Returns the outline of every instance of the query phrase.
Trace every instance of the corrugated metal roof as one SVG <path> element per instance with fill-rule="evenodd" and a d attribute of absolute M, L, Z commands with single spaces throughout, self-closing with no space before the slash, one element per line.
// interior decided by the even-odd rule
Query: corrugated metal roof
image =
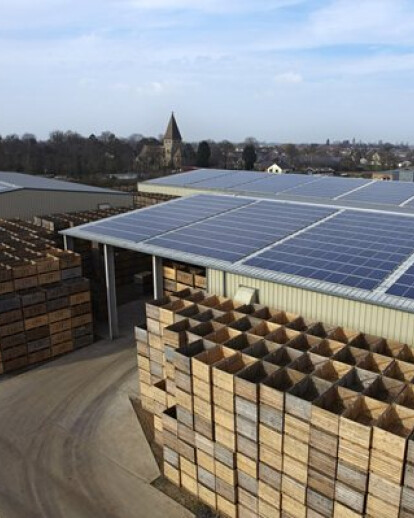
<path fill-rule="evenodd" d="M 32 175 L 14 172 L 0 172 L 0 194 L 21 189 L 45 190 L 52 191 L 65 191 L 72 192 L 95 193 L 118 194 L 116 195 L 129 194 L 124 192 L 71 182 L 58 180 Z"/>
<path fill-rule="evenodd" d="M 88 224 L 62 231 L 65 235 L 92 241 L 175 260 L 191 263 L 210 268 L 252 277 L 272 282 L 294 286 L 360 301 L 368 302 L 414 313 L 414 300 L 387 295 L 381 287 L 386 284 L 390 277 L 388 274 L 379 287 L 371 291 L 314 279 L 255 267 L 244 264 L 248 256 L 241 260 L 233 263 L 225 260 L 220 260 L 197 253 L 158 246 L 153 243 L 154 234 L 149 238 L 136 238 L 132 235 L 125 238 L 117 237 L 116 232 L 100 232 L 96 224 Z M 177 199 L 170 202 L 137 211 L 148 219 L 148 214 L 156 218 L 161 207 L 169 206 L 171 221 L 174 221 L 174 209 L 177 204 Z M 274 201 L 275 205 L 279 206 L 284 204 L 300 206 L 306 206 L 321 207 L 308 203 L 303 203 L 280 201 Z M 391 212 L 361 209 L 360 212 L 366 214 L 377 213 L 394 216 Z M 122 215 L 105 220 L 108 224 L 105 228 L 109 228 L 112 221 L 119 223 L 123 219 Z M 414 251 L 406 259 L 406 263 L 414 262 Z M 313 226 L 320 223 L 312 223 L 299 232 L 305 232 Z M 160 230 L 157 235 L 164 236 L 172 233 Z M 247 198 L 251 202 L 257 202 L 258 198 Z M 271 245 L 280 244 L 281 240 L 275 240 Z M 336 211 L 332 217 L 336 214 L 347 212 L 346 208 L 344 211 Z M 298 231 L 292 231 L 291 238 L 297 235 Z M 139 232 L 139 224 L 137 220 L 137 236 Z M 217 196 L 217 198 L 228 198 L 228 196 Z M 233 214 L 237 214 L 238 209 L 234 209 Z M 197 201 L 198 195 L 191 198 Z M 191 237 L 188 244 L 191 250 Z M 180 228 L 188 227 L 188 223 Z M 408 219 L 414 217 L 405 215 Z M 217 216 L 211 216 L 210 221 Z M 268 247 L 262 247 L 258 252 Z M 113 225 L 115 230 L 118 225 Z M 355 213 L 355 209 L 349 212 Z"/>

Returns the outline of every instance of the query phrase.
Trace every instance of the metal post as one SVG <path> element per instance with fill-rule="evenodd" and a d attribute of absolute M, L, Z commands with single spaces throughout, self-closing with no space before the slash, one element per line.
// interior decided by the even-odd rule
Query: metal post
<path fill-rule="evenodd" d="M 162 262 L 162 258 L 153 255 L 153 272 L 154 294 L 154 299 L 158 299 L 162 298 L 163 294 L 163 277 Z"/>
<path fill-rule="evenodd" d="M 64 242 L 64 249 L 67 250 L 74 250 L 74 241 L 73 237 L 65 235 L 63 236 Z"/>
<path fill-rule="evenodd" d="M 112 340 L 119 336 L 118 316 L 117 307 L 116 292 L 115 271 L 114 254 L 113 247 L 108 245 L 104 245 L 104 259 L 106 283 L 107 301 L 108 313 L 109 335 L 111 340 Z"/>

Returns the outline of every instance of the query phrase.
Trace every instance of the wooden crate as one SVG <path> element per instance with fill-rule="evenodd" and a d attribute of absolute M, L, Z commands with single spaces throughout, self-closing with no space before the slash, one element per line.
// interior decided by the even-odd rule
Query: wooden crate
<path fill-rule="evenodd" d="M 258 414 L 259 392 L 259 384 L 278 370 L 278 368 L 272 364 L 262 361 L 256 361 L 252 360 L 251 364 L 235 374 L 235 393 L 237 398 L 240 398 L 240 401 L 244 400 L 249 401 L 255 404 L 256 412 Z"/>
<path fill-rule="evenodd" d="M 202 352 L 192 358 L 192 375 L 210 386 L 212 382 L 212 366 L 213 366 L 221 361 L 231 357 L 236 353 L 232 350 L 220 345 L 218 345 Z M 209 340 L 207 336 L 205 340 Z"/>
<path fill-rule="evenodd" d="M 407 444 L 407 440 L 412 433 L 414 428 L 414 410 L 405 408 L 398 405 L 390 405 L 374 424 L 372 440 L 372 448 L 370 460 L 370 472 L 390 482 L 401 484 L 403 478 Z M 369 492 L 371 486 L 370 481 Z"/>
<path fill-rule="evenodd" d="M 324 380 L 312 376 L 305 377 L 290 388 L 285 397 L 285 408 L 287 413 L 300 419 L 310 422 L 312 413 L 312 403 L 328 390 L 331 388 L 332 384 Z"/>

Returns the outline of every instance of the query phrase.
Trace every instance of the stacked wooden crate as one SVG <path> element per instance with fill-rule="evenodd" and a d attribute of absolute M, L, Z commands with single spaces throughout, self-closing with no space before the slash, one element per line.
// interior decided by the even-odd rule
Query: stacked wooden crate
<path fill-rule="evenodd" d="M 81 277 L 56 283 L 15 291 L 12 295 L 0 296 L 0 345 L 3 371 L 8 372 L 41 362 L 48 359 L 91 344 L 93 340 L 93 329 L 90 296 L 89 281 Z"/>
<path fill-rule="evenodd" d="M 134 192 L 134 196 L 133 200 L 135 208 L 143 208 L 147 207 L 168 201 L 169 201 L 177 197 L 163 194 L 152 193 L 138 192 Z"/>
<path fill-rule="evenodd" d="M 231 517 L 340 518 L 412 517 L 414 489 L 413 433 L 414 427 L 414 358 L 408 346 L 337 327 L 307 321 L 299 316 L 255 305 L 244 306 L 230 300 L 187 288 L 147 305 L 147 327 L 157 331 L 156 350 L 162 343 L 163 378 L 151 376 L 151 348 L 149 334 L 145 329 L 137 330 L 138 363 L 143 401 L 156 416 L 156 428 L 164 447 L 166 476 L 223 515 Z"/>
<path fill-rule="evenodd" d="M 412 436 L 407 443 L 407 448 L 405 460 L 405 466 L 404 481 L 402 489 L 401 507 L 400 512 L 399 518 L 408 518 L 414 515 L 414 442 Z"/>
<path fill-rule="evenodd" d="M 170 295 L 174 292 L 182 290 L 189 287 L 193 288 L 206 289 L 206 269 L 181 263 L 169 261 L 164 261 L 163 270 L 164 295 Z"/>
<path fill-rule="evenodd" d="M 50 358 L 89 344 L 93 342 L 93 332 L 89 281 L 82 278 L 81 256 L 71 251 L 65 251 L 57 248 L 52 234 L 33 225 L 16 220 L 17 221 L 2 221 L 0 231 L 2 242 L 0 253 L 0 326 L 1 371 L 9 372 L 44 361 Z"/>

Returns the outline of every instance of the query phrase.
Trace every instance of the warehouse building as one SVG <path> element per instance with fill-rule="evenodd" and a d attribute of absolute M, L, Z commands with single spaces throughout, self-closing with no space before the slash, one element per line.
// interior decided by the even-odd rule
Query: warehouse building
<path fill-rule="evenodd" d="M 14 172 L 0 172 L 0 218 L 20 218 L 24 219 L 47 214 L 70 212 L 132 206 L 133 200 L 131 194 L 97 187 L 45 178 Z"/>
<path fill-rule="evenodd" d="M 414 217 L 409 206 L 399 207 L 404 202 L 393 193 L 387 198 L 385 194 L 368 208 L 370 202 L 354 201 L 350 206 L 342 202 L 337 187 L 324 183 L 318 190 L 318 203 L 311 202 L 309 197 L 302 196 L 302 201 L 281 199 L 266 200 L 257 196 L 232 196 L 220 194 L 200 194 L 175 200 L 153 207 L 63 231 L 67 247 L 71 248 L 71 237 L 103 243 L 105 257 L 110 320 L 113 337 L 117 334 L 117 313 L 114 293 L 113 246 L 152 255 L 153 261 L 156 297 L 163 293 L 162 266 L 164 259 L 206 268 L 207 292 L 234 298 L 240 289 L 249 287 L 258 303 L 303 315 L 307 319 L 345 327 L 414 345 Z M 355 197 L 365 189 L 359 185 L 353 189 Z"/>
<path fill-rule="evenodd" d="M 279 200 L 303 202 L 307 201 L 317 204 L 328 204 L 343 207 L 367 208 L 381 210 L 385 208 L 389 210 L 398 209 L 398 212 L 414 213 L 414 183 L 402 182 L 389 182 L 356 178 L 329 177 L 300 174 L 271 175 L 261 172 L 200 169 L 197 170 L 138 183 L 138 191 L 145 193 L 152 193 L 177 196 L 186 196 L 194 194 L 207 193 L 242 195 Z"/>

